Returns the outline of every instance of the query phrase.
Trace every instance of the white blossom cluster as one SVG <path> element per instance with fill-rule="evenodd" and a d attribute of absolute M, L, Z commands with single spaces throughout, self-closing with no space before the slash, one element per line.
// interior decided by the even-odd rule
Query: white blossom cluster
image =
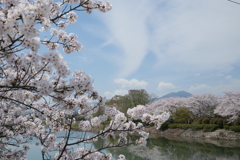
<path fill-rule="evenodd" d="M 49 38 L 44 39 L 43 44 L 45 44 L 48 48 L 50 50 L 54 50 L 58 48 L 59 46 L 59 44 L 61 44 L 63 49 L 65 53 L 69 54 L 75 51 L 79 51 L 82 50 L 83 47 L 82 46 L 77 40 L 78 37 L 76 36 L 72 33 L 68 34 L 63 30 L 59 30 L 55 28 L 51 28 L 51 35 L 52 35 L 51 39 L 53 39 L 53 37 L 55 37 L 59 40 L 56 42 L 57 41 L 52 41 L 48 39 Z M 68 23 L 65 23 L 62 21 L 56 26 L 60 29 L 65 29 L 67 28 L 66 24 Z M 71 12 L 71 13 L 75 15 L 77 13 L 73 12 Z M 75 21 L 78 19 L 74 19 Z M 71 21 L 70 25 L 72 23 Z"/>
<path fill-rule="evenodd" d="M 126 160 L 124 155 L 120 154 L 122 155 L 119 155 L 119 159 L 117 160 Z"/>
<path fill-rule="evenodd" d="M 90 14 L 94 8 L 104 13 L 112 8 L 109 2 L 86 0 L 0 0 L 0 117 L 0 158 L 4 157 L 4 160 L 25 160 L 27 152 L 31 149 L 29 143 L 33 138 L 38 140 L 35 145 L 40 146 L 44 160 L 48 154 L 55 154 L 53 159 L 60 160 L 66 159 L 71 160 L 77 159 L 100 160 L 108 160 L 112 158 L 112 154 L 106 154 L 102 152 L 103 148 L 120 147 L 130 143 L 127 138 L 128 134 L 138 132 L 142 137 L 136 143 L 139 145 L 146 145 L 146 140 L 148 135 L 144 130 L 142 123 L 135 124 L 133 121 L 128 120 L 126 116 L 115 108 L 105 108 L 105 99 L 94 90 L 92 78 L 83 71 L 74 71 L 71 77 L 70 69 L 60 53 L 57 49 L 62 49 L 62 51 L 68 54 L 82 50 L 82 46 L 77 40 L 78 37 L 72 33 L 68 33 L 65 31 L 69 25 L 76 23 L 78 16 L 76 11 L 83 10 Z M 117 138 L 117 144 L 111 143 L 97 150 L 86 147 L 83 148 L 78 145 L 97 141 L 102 138 L 107 139 L 108 137 L 113 138 Z M 134 110 L 130 114 L 133 119 L 141 119 L 145 109 L 139 106 Z M 100 132 L 93 136 L 87 137 L 84 133 L 94 128 L 99 128 Z M 163 124 L 164 117 L 156 117 L 151 119 L 151 123 Z M 73 132 L 73 128 L 80 131 L 78 136 L 74 138 L 74 142 L 70 141 Z M 44 31 L 49 33 L 49 37 L 40 36 Z M 39 48 L 44 47 L 50 50 L 43 53 Z M 57 137 L 59 133 L 65 133 L 61 140 Z M 110 120 L 110 124 L 103 127 L 102 123 Z M 124 160 L 124 156 L 120 154 L 119 159 Z M 77 146 L 78 148 L 74 150 L 72 146 Z M 77 124 L 77 128 L 73 127 Z"/>
<path fill-rule="evenodd" d="M 9 52 L 17 51 L 20 49 L 24 49 L 26 48 L 36 52 L 39 50 L 41 44 L 45 44 L 51 51 L 58 48 L 60 43 L 62 45 L 64 52 L 69 53 L 76 51 L 80 51 L 82 48 L 81 44 L 77 41 L 77 37 L 72 33 L 68 34 L 60 29 L 66 29 L 68 25 L 76 23 L 78 17 L 75 11 L 72 7 L 67 9 L 63 7 L 74 4 L 74 9 L 82 8 L 88 13 L 91 13 L 93 9 L 98 9 L 102 12 L 106 12 L 112 9 L 110 2 L 103 3 L 102 1 L 82 0 L 64 0 L 61 2 L 56 2 L 52 0 L 33 0 L 29 1 L 23 0 L 1 0 L 0 5 L 1 5 L 0 14 L 0 28 L 1 48 Z M 38 37 L 42 31 L 50 28 L 54 23 L 58 29 L 52 28 L 53 32 L 52 36 L 56 36 L 58 38 L 55 42 L 52 37 L 49 39 L 42 40 Z"/>
<path fill-rule="evenodd" d="M 214 111 L 214 113 L 220 115 L 224 117 L 230 117 L 229 120 L 229 122 L 233 122 L 235 120 L 240 118 L 240 92 L 238 91 L 234 92 L 224 92 L 224 95 L 221 99 L 219 104 Z"/>
<path fill-rule="evenodd" d="M 139 105 L 131 109 L 129 109 L 127 110 L 127 114 L 134 119 L 141 119 L 142 115 L 147 112 L 146 111 L 146 110 L 145 106 L 141 105 Z"/>
<path fill-rule="evenodd" d="M 72 160 L 75 159 L 82 159 L 81 157 L 85 156 L 84 160 L 85 159 L 90 160 L 110 160 L 112 158 L 112 154 L 106 154 L 99 152 L 95 152 L 95 151 L 84 148 L 79 148 L 73 151 L 69 149 L 66 149 L 66 152 L 62 155 L 68 159 Z M 55 157 L 56 160 L 59 155 L 60 154 L 58 154 L 56 154 Z"/>
<path fill-rule="evenodd" d="M 164 122 L 168 120 L 170 116 L 169 112 L 164 112 L 161 114 L 156 115 L 152 115 L 148 113 L 146 113 L 146 109 L 145 106 L 139 105 L 131 109 L 128 109 L 127 114 L 133 119 L 141 119 L 143 123 L 144 122 L 149 123 L 154 123 L 157 129 L 159 129 Z"/>

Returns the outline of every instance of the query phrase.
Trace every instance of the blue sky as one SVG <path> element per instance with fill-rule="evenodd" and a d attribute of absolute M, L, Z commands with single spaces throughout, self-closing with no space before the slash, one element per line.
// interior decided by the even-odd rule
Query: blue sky
<path fill-rule="evenodd" d="M 113 4 L 113 9 L 106 13 L 101 13 L 97 10 L 89 15 L 83 12 L 78 13 L 78 23 L 68 27 L 67 33 L 74 32 L 78 37 L 84 48 L 81 52 L 63 56 L 72 70 L 83 70 L 93 77 L 95 89 L 102 95 L 110 98 L 116 94 L 121 95 L 126 94 L 129 89 L 145 89 L 149 92 L 161 96 L 171 92 L 175 92 L 183 90 L 193 94 L 210 93 L 221 95 L 223 91 L 240 91 L 240 85 L 240 5 L 235 4 L 225 0 L 140 0 L 108 0 Z"/>

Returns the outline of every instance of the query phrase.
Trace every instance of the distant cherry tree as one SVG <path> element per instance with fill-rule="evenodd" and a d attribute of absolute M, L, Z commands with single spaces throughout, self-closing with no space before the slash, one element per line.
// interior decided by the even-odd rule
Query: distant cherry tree
<path fill-rule="evenodd" d="M 218 106 L 219 102 L 219 97 L 216 96 L 212 94 L 208 94 L 207 93 L 203 94 L 191 95 L 193 96 L 186 99 L 187 105 L 186 107 L 198 118 L 206 118 L 206 117 L 210 118 L 214 117 L 214 111 L 217 106 Z"/>
<path fill-rule="evenodd" d="M 41 146 L 42 159 L 68 160 L 83 159 L 111 159 L 112 155 L 103 153 L 103 149 L 114 147 L 120 147 L 130 143 L 141 145 L 145 145 L 148 135 L 145 131 L 141 123 L 136 124 L 130 120 L 128 121 L 124 114 L 114 108 L 109 107 L 104 109 L 104 113 L 95 117 L 91 116 L 105 106 L 105 100 L 93 89 L 92 78 L 83 71 L 76 71 L 71 74 L 70 68 L 59 51 L 60 50 L 68 54 L 82 50 L 82 46 L 74 33 L 68 33 L 65 31 L 68 26 L 77 22 L 77 11 L 84 11 L 90 14 L 94 8 L 102 12 L 107 12 L 112 8 L 110 3 L 106 2 L 89 0 L 64 0 L 60 1 L 48 0 L 1 0 L 0 3 L 0 110 L 0 155 L 1 159 L 8 160 L 26 159 L 26 155 L 30 148 L 29 142 L 31 142 L 33 138 L 37 140 L 36 144 Z M 141 119 L 152 124 L 154 122 L 158 128 L 169 116 L 166 112 L 160 116 L 144 115 L 146 112 L 145 106 L 138 106 L 128 111 L 130 119 Z M 87 147 L 81 147 L 78 145 L 91 143 L 100 139 L 109 137 L 117 139 L 117 143 L 111 142 L 98 149 Z M 142 137 L 134 142 L 128 142 L 127 136 L 137 131 Z M 71 140 L 74 124 L 77 124 L 80 131 L 78 136 Z M 92 136 L 86 136 L 85 132 L 90 131 L 92 127 L 99 128 L 98 133 Z M 110 124 L 104 128 L 101 128 L 101 123 L 109 120 Z M 81 121 L 76 122 L 77 115 L 84 117 Z M 40 48 L 48 48 L 47 52 L 42 52 Z M 50 35 L 41 37 L 44 31 Z M 123 155 L 119 155 L 119 159 L 125 159 Z M 61 139 L 57 138 L 59 134 L 63 135 Z M 54 150 L 53 156 L 48 155 Z M 98 103 L 90 103 L 94 101 Z"/>
<path fill-rule="evenodd" d="M 186 98 L 172 97 L 170 98 L 166 98 L 160 99 L 151 103 L 147 105 L 146 104 L 147 110 L 148 112 L 152 114 L 160 114 L 164 112 L 169 112 L 171 114 L 175 113 L 177 108 L 180 107 L 186 106 Z"/>
<path fill-rule="evenodd" d="M 212 94 L 206 94 L 208 93 L 204 94 L 192 95 L 192 97 L 184 98 L 176 97 L 166 98 L 160 99 L 151 103 L 146 105 L 147 111 L 150 114 L 156 115 L 160 114 L 164 112 L 168 112 L 172 115 L 173 114 L 175 114 L 179 107 L 185 107 L 190 113 L 192 118 L 190 119 L 197 118 L 207 118 L 205 117 L 211 118 L 215 116 L 214 111 L 220 102 L 218 97 Z"/>
<path fill-rule="evenodd" d="M 224 92 L 224 96 L 222 97 L 221 98 L 220 104 L 218 106 L 215 110 L 214 113 L 220 115 L 224 117 L 228 117 L 229 122 L 232 122 L 237 119 L 240 118 L 240 92 L 238 91 L 235 92 L 231 91 L 229 92 Z"/>

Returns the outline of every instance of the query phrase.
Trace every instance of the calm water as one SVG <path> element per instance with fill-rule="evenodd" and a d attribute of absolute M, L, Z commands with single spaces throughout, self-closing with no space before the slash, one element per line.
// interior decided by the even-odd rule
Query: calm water
<path fill-rule="evenodd" d="M 126 147 L 118 148 L 103 150 L 107 153 L 111 152 L 113 155 L 113 160 L 117 159 L 119 154 L 124 154 L 128 160 L 240 160 L 240 142 L 234 141 L 222 141 L 214 140 L 204 141 L 201 139 L 189 139 L 171 138 L 171 140 L 167 138 L 162 137 L 157 139 L 149 139 L 147 147 L 137 147 L 132 145 Z M 40 147 L 32 145 L 31 149 L 27 156 L 29 160 L 41 160 Z M 89 145 L 94 148 L 100 148 L 104 142 L 103 141 L 99 141 Z M 133 140 L 137 137 L 132 137 Z M 91 132 L 87 134 L 92 134 Z"/>

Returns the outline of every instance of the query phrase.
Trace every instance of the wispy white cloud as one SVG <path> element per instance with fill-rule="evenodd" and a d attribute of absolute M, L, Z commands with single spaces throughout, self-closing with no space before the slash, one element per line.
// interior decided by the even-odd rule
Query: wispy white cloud
<path fill-rule="evenodd" d="M 162 82 L 161 81 L 158 85 L 157 89 L 160 91 L 169 90 L 176 88 L 172 83 Z"/>
<path fill-rule="evenodd" d="M 87 59 L 89 58 L 85 56 L 78 56 L 78 60 L 79 59 L 83 62 L 89 62 L 91 61 Z"/>
<path fill-rule="evenodd" d="M 217 74 L 217 76 L 221 76 L 220 77 L 225 75 L 223 74 Z"/>
<path fill-rule="evenodd" d="M 230 70 L 234 67 L 232 65 L 239 62 L 240 58 L 238 41 L 240 40 L 240 29 L 239 31 L 240 22 L 235 15 L 240 14 L 239 5 L 233 5 L 227 1 L 212 0 L 210 1 L 196 1 L 188 0 L 184 1 L 180 0 L 172 0 L 165 3 L 164 7 L 160 8 L 158 12 L 153 15 L 151 20 L 153 29 L 152 28 L 151 42 L 152 46 L 150 47 L 159 59 L 159 66 L 170 64 L 176 64 L 178 69 L 188 68 L 188 70 L 221 70 L 223 71 Z"/>
<path fill-rule="evenodd" d="M 223 93 L 225 91 L 239 91 L 240 89 L 240 81 L 239 79 L 235 79 L 232 78 L 228 79 L 228 81 L 221 84 L 215 85 L 209 86 L 211 85 L 201 84 L 195 85 L 190 87 L 187 91 L 191 92 L 189 93 L 198 94 L 207 93 L 211 93 L 219 95 Z"/>
<path fill-rule="evenodd" d="M 122 0 L 120 1 L 111 1 L 113 8 L 110 13 L 104 16 L 106 25 L 110 31 L 111 35 L 107 41 L 104 45 L 112 43 L 114 45 L 124 54 L 121 57 L 121 61 L 117 61 L 118 65 L 121 67 L 119 77 L 126 77 L 132 74 L 138 69 L 147 53 L 149 48 L 149 38 L 148 21 L 149 17 L 153 15 L 153 12 L 156 8 L 156 2 L 150 4 L 149 1 L 144 1 L 134 0 L 132 1 Z M 112 41 L 108 40 L 111 39 Z"/>
<path fill-rule="evenodd" d="M 119 84 L 120 84 L 122 88 L 126 88 L 137 89 L 145 89 L 148 85 L 149 84 L 145 81 L 140 81 L 136 79 L 126 80 L 128 79 L 116 79 L 115 78 L 114 83 Z"/>
<path fill-rule="evenodd" d="M 117 46 L 119 52 L 124 53 L 118 57 L 122 59 L 116 62 L 119 66 L 121 71 L 120 76 L 126 77 L 134 73 L 140 66 L 143 60 L 151 50 L 159 59 L 158 63 L 160 67 L 164 65 L 173 64 L 177 65 L 176 69 L 201 70 L 221 70 L 228 71 L 232 69 L 234 64 L 240 61 L 239 49 L 240 33 L 239 27 L 240 23 L 236 14 L 240 14 L 239 6 L 226 1 L 213 0 L 209 1 L 175 0 L 168 1 L 160 0 L 154 3 L 143 0 L 122 0 L 120 1 L 110 1 L 113 5 L 113 9 L 104 17 L 104 21 L 110 33 L 108 38 L 103 46 L 109 45 L 113 45 Z"/>
<path fill-rule="evenodd" d="M 225 79 L 229 79 L 227 80 L 232 79 L 232 76 L 231 75 L 227 75 L 225 78 Z"/>
<path fill-rule="evenodd" d="M 193 76 L 199 77 L 197 76 L 201 76 L 201 74 L 200 73 L 197 73 Z"/>
<path fill-rule="evenodd" d="M 122 89 L 118 89 L 120 90 L 116 90 L 113 92 L 108 92 L 108 91 L 103 94 L 105 95 L 107 99 L 111 99 L 113 96 L 118 95 L 122 95 L 122 96 L 127 94 L 128 92 L 128 90 Z"/>
<path fill-rule="evenodd" d="M 211 90 L 213 89 L 213 87 L 205 84 L 201 84 L 199 85 L 195 85 L 190 87 L 189 90 L 191 92 L 197 93 L 201 92 L 205 92 L 206 93 Z"/>

